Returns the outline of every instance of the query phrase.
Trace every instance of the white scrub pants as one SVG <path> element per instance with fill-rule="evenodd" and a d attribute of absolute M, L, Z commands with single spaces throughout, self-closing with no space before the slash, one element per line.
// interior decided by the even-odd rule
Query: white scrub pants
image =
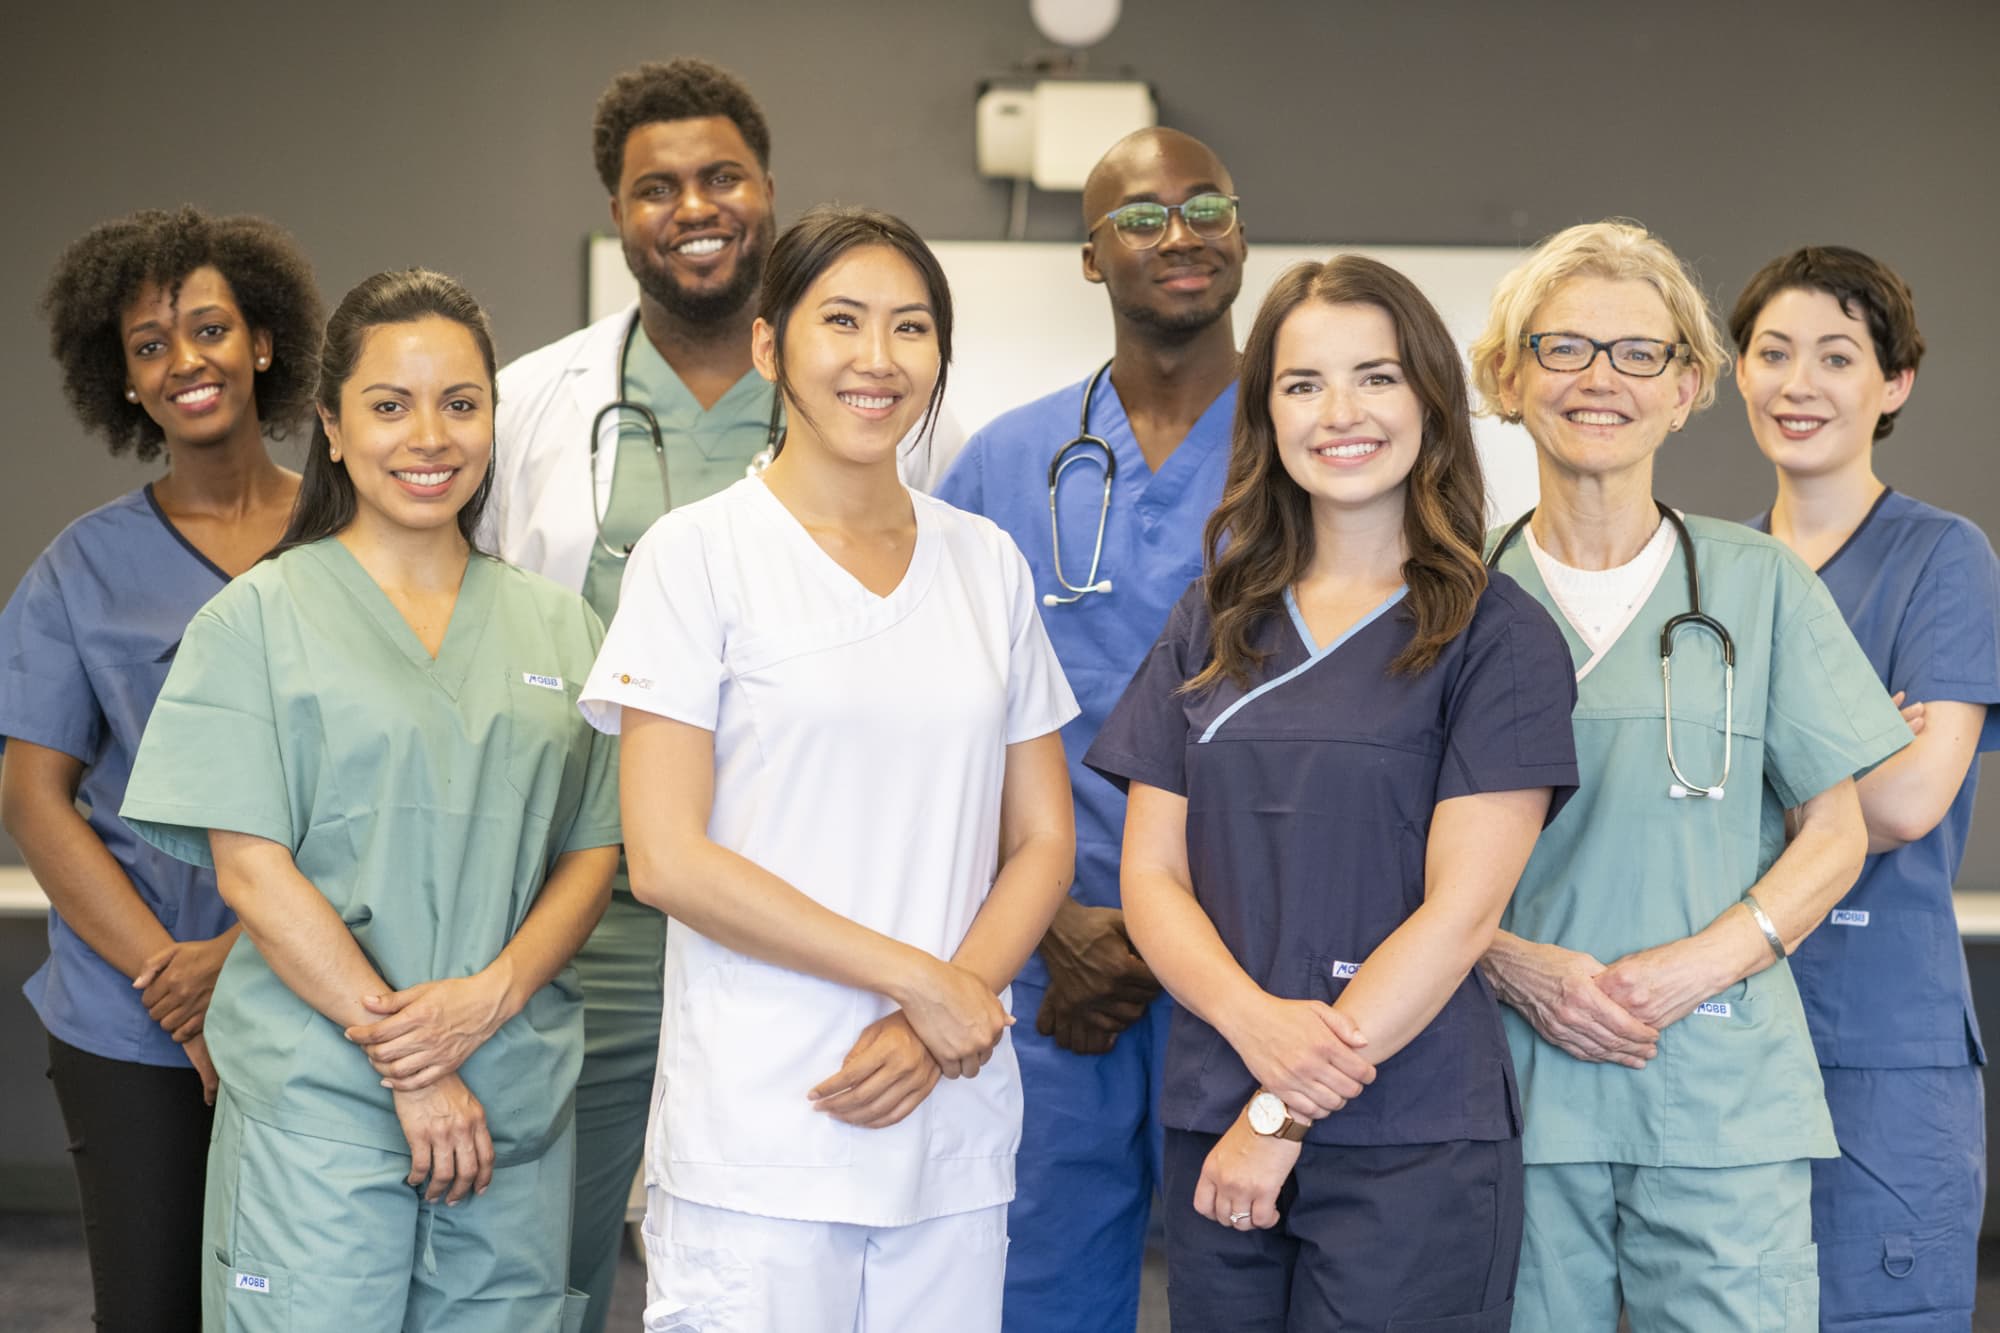
<path fill-rule="evenodd" d="M 792 1220 L 718 1209 L 677 1199 L 652 1185 L 643 1231 L 648 1273 L 644 1333 L 909 1333 L 913 1330 L 948 1330 L 952 1333 L 999 1333 L 1005 1269 L 1007 1210 L 1005 1204 L 891 1228 Z"/>

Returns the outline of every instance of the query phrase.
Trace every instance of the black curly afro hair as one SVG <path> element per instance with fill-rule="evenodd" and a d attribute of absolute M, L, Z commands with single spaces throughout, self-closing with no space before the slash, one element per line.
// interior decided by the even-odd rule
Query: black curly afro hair
<path fill-rule="evenodd" d="M 84 426 L 106 439 L 114 455 L 130 451 L 147 462 L 159 456 L 165 440 L 160 427 L 141 407 L 125 399 L 127 372 L 119 319 L 146 283 L 168 288 L 177 298 L 180 283 L 194 270 L 211 265 L 224 276 L 250 329 L 268 332 L 272 343 L 271 365 L 256 376 L 255 399 L 260 423 L 270 437 L 279 438 L 311 412 L 323 318 L 318 290 L 309 264 L 289 234 L 269 220 L 247 215 L 212 217 L 188 205 L 176 211 L 146 210 L 96 226 L 63 251 L 40 304 L 50 324 L 50 351 L 61 367 L 66 396 Z"/>
<path fill-rule="evenodd" d="M 622 172 L 625 143 L 633 129 L 648 123 L 719 116 L 732 120 L 764 170 L 769 168 L 770 132 L 761 109 L 744 84 L 731 73 L 708 61 L 694 57 L 679 57 L 663 63 L 651 62 L 619 75 L 598 99 L 593 126 L 593 144 L 596 169 L 608 193 L 616 196 Z"/>

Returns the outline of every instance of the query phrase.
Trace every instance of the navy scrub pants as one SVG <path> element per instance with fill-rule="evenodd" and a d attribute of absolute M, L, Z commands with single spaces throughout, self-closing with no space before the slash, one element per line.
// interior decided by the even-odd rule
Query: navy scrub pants
<path fill-rule="evenodd" d="M 1519 1139 L 1366 1147 L 1304 1145 L 1297 1167 L 1278 1197 L 1280 1221 L 1270 1230 L 1233 1231 L 1193 1212 L 1193 1192 L 1217 1136 L 1169 1129 L 1165 1138 L 1165 1220 L 1171 1324 L 1176 1333 L 1360 1333 L 1508 1333 L 1523 1230 L 1522 1151 Z"/>

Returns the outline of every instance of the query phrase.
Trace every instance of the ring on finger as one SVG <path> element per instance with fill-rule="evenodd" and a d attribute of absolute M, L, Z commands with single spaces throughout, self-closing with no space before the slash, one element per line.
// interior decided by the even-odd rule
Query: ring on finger
<path fill-rule="evenodd" d="M 1239 1226 L 1251 1217 L 1251 1213 L 1247 1211 L 1239 1211 L 1229 1213 L 1229 1220 L 1231 1224 Z"/>

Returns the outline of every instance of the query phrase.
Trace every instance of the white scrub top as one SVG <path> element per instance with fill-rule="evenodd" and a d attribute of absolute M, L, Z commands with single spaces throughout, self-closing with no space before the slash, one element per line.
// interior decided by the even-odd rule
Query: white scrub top
<path fill-rule="evenodd" d="M 651 529 L 631 556 L 617 616 L 579 700 L 594 726 L 615 732 L 625 705 L 714 731 L 716 775 L 709 835 L 846 917 L 946 959 L 956 951 L 990 888 L 996 866 L 1005 746 L 1055 732 L 1078 711 L 1039 619 L 1028 569 L 1015 545 L 991 522 L 912 492 L 918 537 L 903 581 L 885 598 L 868 591 L 822 549 L 759 479 L 670 513 Z M 889 1227 L 1009 1201 L 1021 1120 L 1020 1077 L 1006 1037 L 976 1078 L 943 1081 L 912 1115 L 890 1129 L 858 1129 L 809 1108 L 807 1091 L 836 1070 L 862 1029 L 894 1009 L 886 998 L 752 960 L 678 923 L 668 934 L 665 1011 L 647 1154 L 649 1177 L 675 1196 L 711 1206 L 773 1216 Z"/>
<path fill-rule="evenodd" d="M 593 420 L 601 409 L 621 397 L 621 350 L 637 316 L 635 304 L 515 360 L 499 372 L 497 391 L 494 491 L 482 532 L 482 545 L 508 561 L 581 591 L 596 538 L 595 517 L 609 506 L 619 444 L 619 417 L 609 414 L 598 426 L 599 448 L 594 489 L 589 446 Z M 963 447 L 966 436 L 949 414 L 941 412 L 928 445 L 908 437 L 899 446 L 899 467 L 906 485 L 928 492 Z M 771 391 L 743 397 L 735 391 L 702 418 L 729 404 L 768 424 Z M 667 450 L 677 447 L 673 420 L 662 419 Z M 728 430 L 728 422 L 705 421 L 705 431 Z M 655 479 L 641 475 L 636 484 L 657 486 Z"/>

